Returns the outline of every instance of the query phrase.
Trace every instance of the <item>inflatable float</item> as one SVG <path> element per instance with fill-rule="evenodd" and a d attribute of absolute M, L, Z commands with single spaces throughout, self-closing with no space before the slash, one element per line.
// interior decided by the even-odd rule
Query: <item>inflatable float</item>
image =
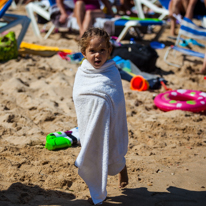
<path fill-rule="evenodd" d="M 164 111 L 179 110 L 195 112 L 200 112 L 206 110 L 206 93 L 204 92 L 192 90 L 178 89 L 180 90 L 176 90 L 168 91 L 164 93 L 162 93 L 156 96 L 154 100 L 155 105 L 160 109 Z"/>

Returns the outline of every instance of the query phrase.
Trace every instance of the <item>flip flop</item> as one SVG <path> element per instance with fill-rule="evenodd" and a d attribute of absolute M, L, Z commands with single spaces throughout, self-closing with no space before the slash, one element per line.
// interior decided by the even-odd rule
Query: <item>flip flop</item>
<path fill-rule="evenodd" d="M 188 47 L 190 42 L 190 39 L 184 39 L 178 44 L 183 47 Z"/>
<path fill-rule="evenodd" d="M 196 46 L 203 47 L 204 49 L 205 45 L 201 44 L 194 39 L 190 39 L 188 40 L 190 44 L 191 43 L 194 45 L 198 45 Z"/>

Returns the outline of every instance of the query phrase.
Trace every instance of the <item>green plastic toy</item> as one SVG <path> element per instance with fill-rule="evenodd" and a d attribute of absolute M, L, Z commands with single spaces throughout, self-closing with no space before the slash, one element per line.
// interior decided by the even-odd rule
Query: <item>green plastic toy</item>
<path fill-rule="evenodd" d="M 4 36 L 2 37 L 0 37 L 0 62 L 2 61 L 6 61 L 12 59 L 19 57 L 18 56 L 17 41 L 15 37 L 15 33 L 11 31 L 12 32 L 10 32 Z"/>
<path fill-rule="evenodd" d="M 69 131 L 65 131 L 67 132 L 60 131 L 48 134 L 46 138 L 46 143 L 45 148 L 47 148 L 49 150 L 54 150 L 64 148 L 71 147 L 71 146 L 79 143 L 79 138 L 78 127 L 72 129 Z"/>

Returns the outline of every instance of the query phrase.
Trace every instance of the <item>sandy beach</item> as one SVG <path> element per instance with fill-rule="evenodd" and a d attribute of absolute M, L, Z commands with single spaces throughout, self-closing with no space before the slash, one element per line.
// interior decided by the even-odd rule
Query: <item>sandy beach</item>
<path fill-rule="evenodd" d="M 91 205 L 86 201 L 90 196 L 88 187 L 78 175 L 78 169 L 73 165 L 80 150 L 80 146 L 71 147 L 56 151 L 45 150 L 46 135 L 52 132 L 69 130 L 77 126 L 76 114 L 72 98 L 73 83 L 78 66 L 62 59 L 57 55 L 50 57 L 31 55 L 20 56 L 16 59 L 0 64 L 0 157 L 1 161 L 0 170 L 0 206 L 7 206 L 36 205 L 87 206 Z M 206 206 L 206 112 L 198 113 L 187 112 L 179 110 L 163 112 L 156 107 L 153 100 L 156 95 L 166 91 L 163 87 L 157 90 L 148 90 L 143 92 L 131 91 L 129 82 L 122 80 L 126 103 L 129 138 L 129 145 L 126 159 L 128 168 L 129 182 L 125 189 L 118 189 L 118 176 L 109 176 L 107 188 L 108 197 L 103 205 L 144 206 Z M 166 48 L 157 51 L 159 56 L 156 65 L 161 69 L 161 73 L 168 82 L 167 87 L 174 89 L 190 89 L 206 92 L 206 81 L 202 76 L 194 73 L 200 69 L 203 62 L 200 58 L 178 55 L 174 58 L 175 62 L 181 64 L 184 59 L 184 64 L 180 69 L 168 65 L 162 60 L 168 46 L 174 44 L 174 40 L 168 39 L 171 30 L 167 28 L 158 40 L 166 45 Z M 60 48 L 70 49 L 74 52 L 79 52 L 78 44 L 74 41 L 75 35 L 66 33 L 54 33 L 47 40 L 39 39 L 35 36 L 30 25 L 24 40 L 26 42 L 49 46 L 56 46 Z M 142 43 L 148 44 L 155 34 L 146 34 Z M 26 14 L 24 6 L 10 12 L 21 14 Z M 206 50 L 193 45 L 195 51 L 205 52 Z M 17 26 L 13 29 L 17 34 L 21 28 Z"/>

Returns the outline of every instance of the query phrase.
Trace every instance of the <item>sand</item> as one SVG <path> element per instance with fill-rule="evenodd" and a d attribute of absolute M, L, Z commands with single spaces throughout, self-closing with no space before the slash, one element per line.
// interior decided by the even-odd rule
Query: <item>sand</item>
<path fill-rule="evenodd" d="M 0 170 L 0 206 L 41 205 L 80 205 L 84 206 L 91 205 L 86 201 L 90 195 L 87 185 L 78 175 L 78 169 L 74 166 L 74 162 L 80 150 L 80 146 L 71 147 L 66 149 L 55 151 L 49 151 L 44 148 L 47 134 L 57 131 L 68 130 L 77 126 L 77 121 L 72 96 L 74 79 L 78 66 L 62 59 L 57 55 L 50 57 L 44 57 L 31 55 L 26 56 L 0 64 L 0 157 L 1 161 Z M 126 102 L 129 137 L 128 153 L 126 157 L 129 179 L 129 185 L 124 189 L 118 189 L 118 176 L 108 176 L 108 198 L 103 205 L 148 206 L 204 206 L 206 202 L 206 125 L 206 113 L 194 113 L 177 110 L 168 112 L 164 112 L 155 107 L 153 100 L 156 94 L 166 92 L 164 88 L 149 91 L 139 92 L 131 90 L 129 82 L 122 80 Z M 194 74 L 201 68 L 202 59 L 187 56 L 184 60 L 184 65 L 179 69 L 168 65 L 162 60 L 168 46 L 175 42 L 167 37 L 171 32 L 168 27 L 159 39 L 159 41 L 166 44 L 166 48 L 158 51 L 159 57 L 156 64 L 162 71 L 163 76 L 168 82 L 167 86 L 173 89 L 192 89 L 206 92 L 206 82 L 201 75 Z M 30 25 L 29 29 L 24 39 L 26 42 L 69 49 L 75 52 L 79 51 L 78 44 L 74 41 L 75 35 L 64 33 L 64 35 L 59 33 L 53 34 L 47 40 L 39 39 L 35 36 Z M 147 34 L 143 43 L 148 43 L 153 38 L 154 34 Z M 183 59 L 181 54 L 172 59 L 181 64 Z M 25 14 L 24 5 L 13 12 Z M 17 34 L 21 28 L 17 26 L 13 29 Z M 194 46 L 195 50 L 204 52 L 204 50 Z"/>

